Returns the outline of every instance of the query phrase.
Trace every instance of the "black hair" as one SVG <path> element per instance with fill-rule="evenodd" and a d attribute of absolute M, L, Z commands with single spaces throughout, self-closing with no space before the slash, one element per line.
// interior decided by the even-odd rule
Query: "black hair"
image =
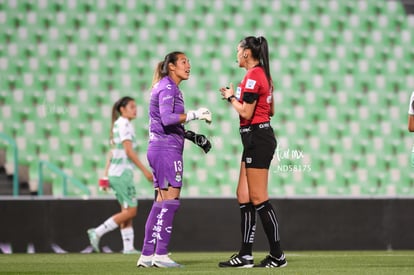
<path fill-rule="evenodd" d="M 268 46 L 267 40 L 262 36 L 257 37 L 251 36 L 247 36 L 249 37 L 246 37 L 240 41 L 240 47 L 244 49 L 250 49 L 252 54 L 252 58 L 259 60 L 260 64 L 260 65 L 264 70 L 270 86 L 272 89 L 273 87 L 272 79 L 270 71 L 270 66 Z"/>
<path fill-rule="evenodd" d="M 110 141 L 112 144 L 113 140 L 113 127 L 115 122 L 119 117 L 121 114 L 121 107 L 125 107 L 130 101 L 134 101 L 134 99 L 133 98 L 128 96 L 124 96 L 114 103 L 113 107 L 112 108 L 111 125 L 110 132 Z"/>
<path fill-rule="evenodd" d="M 178 51 L 168 53 L 165 57 L 164 60 L 158 63 L 154 72 L 152 84 L 153 85 L 159 81 L 162 78 L 168 75 L 169 71 L 168 66 L 168 64 L 173 63 L 175 66 L 178 59 L 178 55 L 183 54 L 185 53 Z"/>

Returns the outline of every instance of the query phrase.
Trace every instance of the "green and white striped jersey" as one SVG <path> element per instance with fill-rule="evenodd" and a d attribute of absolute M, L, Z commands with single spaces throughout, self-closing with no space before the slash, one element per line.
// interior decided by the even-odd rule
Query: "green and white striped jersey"
<path fill-rule="evenodd" d="M 132 124 L 128 119 L 123 117 L 119 117 L 115 122 L 112 130 L 113 134 L 113 140 L 114 146 L 112 150 L 112 156 L 108 173 L 108 176 L 121 176 L 123 172 L 127 169 L 132 170 L 134 165 L 127 155 L 122 144 L 123 141 L 128 140 L 132 141 L 133 148 L 135 149 L 137 145 L 136 140 L 135 131 Z"/>

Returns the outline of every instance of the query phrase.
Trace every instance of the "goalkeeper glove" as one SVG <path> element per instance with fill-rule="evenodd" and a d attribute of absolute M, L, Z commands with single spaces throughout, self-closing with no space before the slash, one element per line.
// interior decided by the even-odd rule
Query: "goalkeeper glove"
<path fill-rule="evenodd" d="M 210 111 L 206 108 L 200 108 L 196 110 L 191 110 L 187 112 L 186 121 L 187 122 L 198 119 L 200 120 L 204 120 L 208 123 L 211 123 L 212 119 L 212 115 Z"/>
<path fill-rule="evenodd" d="M 185 132 L 185 138 L 188 139 L 203 149 L 205 153 L 208 153 L 211 148 L 211 144 L 210 142 L 204 135 L 200 134 L 196 134 L 195 132 L 189 130 Z"/>

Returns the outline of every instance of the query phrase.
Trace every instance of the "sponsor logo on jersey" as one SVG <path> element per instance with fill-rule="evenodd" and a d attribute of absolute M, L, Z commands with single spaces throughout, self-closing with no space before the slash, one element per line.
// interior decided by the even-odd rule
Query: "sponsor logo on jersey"
<path fill-rule="evenodd" d="M 246 88 L 249 89 L 254 89 L 256 82 L 255 80 L 249 79 L 248 79 L 246 84 Z"/>
<path fill-rule="evenodd" d="M 167 89 L 171 90 L 172 87 L 171 84 L 167 84 L 166 87 Z"/>
<path fill-rule="evenodd" d="M 252 164 L 252 158 L 248 157 L 246 159 L 246 163 L 250 164 L 251 162 Z"/>

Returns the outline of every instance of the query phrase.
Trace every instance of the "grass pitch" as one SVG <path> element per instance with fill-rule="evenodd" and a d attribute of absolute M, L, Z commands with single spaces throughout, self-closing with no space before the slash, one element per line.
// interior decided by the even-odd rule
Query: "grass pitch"
<path fill-rule="evenodd" d="M 77 254 L 73 253 L 63 254 L 0 254 L 0 274 L 212 274 L 272 274 L 276 273 L 281 274 L 408 274 L 414 274 L 414 251 L 310 251 L 302 252 L 287 251 L 286 255 L 288 262 L 288 266 L 280 269 L 266 269 L 256 268 L 248 269 L 218 268 L 218 262 L 228 259 L 232 253 L 215 252 L 203 253 L 194 252 L 184 253 L 173 253 L 170 257 L 186 267 L 176 269 L 136 268 L 137 255 L 125 255 L 116 253 L 106 254 Z M 258 252 L 254 254 L 255 262 L 259 262 L 267 254 Z"/>

